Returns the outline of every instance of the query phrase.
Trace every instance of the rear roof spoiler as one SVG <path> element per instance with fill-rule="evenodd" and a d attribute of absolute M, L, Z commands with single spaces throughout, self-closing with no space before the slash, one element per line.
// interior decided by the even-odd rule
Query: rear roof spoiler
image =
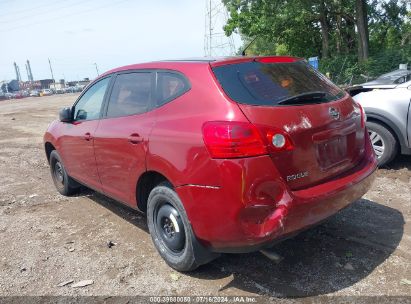
<path fill-rule="evenodd" d="M 211 67 L 216 67 L 225 65 L 242 63 L 255 61 L 265 63 L 287 63 L 305 60 L 303 58 L 288 56 L 258 56 L 246 57 L 242 56 L 244 57 L 233 57 L 221 60 L 217 60 L 209 63 Z"/>

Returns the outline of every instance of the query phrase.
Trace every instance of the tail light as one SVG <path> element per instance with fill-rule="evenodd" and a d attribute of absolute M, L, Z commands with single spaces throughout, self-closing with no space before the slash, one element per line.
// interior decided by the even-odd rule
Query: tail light
<path fill-rule="evenodd" d="M 203 136 L 205 144 L 209 151 L 212 158 L 235 158 L 256 156 L 263 155 L 273 152 L 287 151 L 293 149 L 293 145 L 289 135 L 283 130 L 262 126 L 256 126 L 247 122 L 223 121 L 215 121 L 211 122 L 206 122 L 203 126 Z"/>
<path fill-rule="evenodd" d="M 364 128 L 365 126 L 366 120 L 366 116 L 365 112 L 363 108 L 359 103 L 354 101 L 354 110 L 357 114 L 361 115 L 361 128 Z"/>
<path fill-rule="evenodd" d="M 265 131 L 269 149 L 270 150 L 274 152 L 284 151 L 288 151 L 293 149 L 293 144 L 289 135 L 285 131 L 278 129 L 269 129 Z"/>
<path fill-rule="evenodd" d="M 203 136 L 204 142 L 212 158 L 235 158 L 257 156 L 267 154 L 267 150 L 263 141 L 256 127 L 250 123 L 246 122 L 224 121 L 213 121 L 211 122 L 206 122 L 203 126 Z"/>
<path fill-rule="evenodd" d="M 366 114 L 362 106 L 359 104 L 360 109 L 361 113 L 361 127 L 364 128 L 365 128 L 366 120 Z"/>

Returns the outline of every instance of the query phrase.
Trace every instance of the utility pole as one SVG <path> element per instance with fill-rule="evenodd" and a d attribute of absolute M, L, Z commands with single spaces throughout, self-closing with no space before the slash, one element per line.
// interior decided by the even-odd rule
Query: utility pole
<path fill-rule="evenodd" d="M 49 65 L 52 78 L 54 90 L 55 90 L 55 82 L 52 68 L 50 60 L 50 58 L 48 58 Z"/>
<path fill-rule="evenodd" d="M 27 75 L 28 81 L 31 81 L 30 75 L 27 63 L 25 64 Z"/>
<path fill-rule="evenodd" d="M 96 69 L 97 75 L 98 76 L 99 76 L 99 72 L 98 68 L 97 63 L 94 63 Z"/>
<path fill-rule="evenodd" d="M 21 75 L 20 72 L 19 66 L 17 65 L 18 80 L 18 81 L 22 81 Z"/>
<path fill-rule="evenodd" d="M 15 61 L 14 64 L 13 63 L 15 69 L 16 79 L 17 81 L 21 81 L 21 78 L 18 65 L 17 65 Z"/>
<path fill-rule="evenodd" d="M 209 2 L 209 46 L 209 55 L 211 58 L 212 54 L 212 22 L 212 4 L 211 0 Z"/>
<path fill-rule="evenodd" d="M 29 79 L 32 83 L 34 80 L 30 64 L 29 60 L 26 61 L 29 75 Z"/>
<path fill-rule="evenodd" d="M 205 56 L 221 56 L 234 55 L 236 50 L 235 47 L 233 36 L 227 37 L 221 29 L 228 19 L 228 12 L 221 0 L 205 0 L 206 5 L 205 20 L 204 50 Z"/>

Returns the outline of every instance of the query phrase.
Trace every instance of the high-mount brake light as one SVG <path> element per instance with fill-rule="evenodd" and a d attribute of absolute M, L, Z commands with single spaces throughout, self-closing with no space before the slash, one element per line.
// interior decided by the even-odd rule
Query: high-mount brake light
<path fill-rule="evenodd" d="M 263 63 L 289 63 L 294 62 L 298 60 L 298 58 L 285 56 L 276 56 L 272 57 L 266 57 L 256 58 L 255 61 Z"/>

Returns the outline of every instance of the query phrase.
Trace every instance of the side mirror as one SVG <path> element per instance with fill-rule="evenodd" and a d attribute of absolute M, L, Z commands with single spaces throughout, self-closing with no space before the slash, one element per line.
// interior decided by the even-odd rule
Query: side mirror
<path fill-rule="evenodd" d="M 61 109 L 59 113 L 59 118 L 61 122 L 72 122 L 72 112 L 70 107 L 66 107 L 62 109 Z"/>
<path fill-rule="evenodd" d="M 77 120 L 86 120 L 87 118 L 87 112 L 85 110 L 81 109 L 79 109 L 75 118 Z"/>

